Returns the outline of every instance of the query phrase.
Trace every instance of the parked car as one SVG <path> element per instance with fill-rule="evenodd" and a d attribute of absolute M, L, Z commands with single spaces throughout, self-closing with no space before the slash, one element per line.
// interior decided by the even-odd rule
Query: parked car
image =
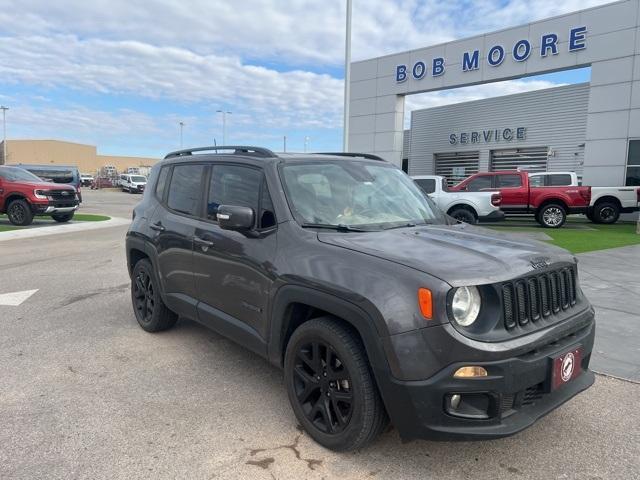
<path fill-rule="evenodd" d="M 72 185 L 76 190 L 80 202 L 82 202 L 81 185 L 82 184 L 78 168 L 74 166 L 67 166 L 51 164 L 45 164 L 41 165 L 35 164 L 17 164 L 13 165 L 24 169 L 32 173 L 45 181 L 54 183 Z"/>
<path fill-rule="evenodd" d="M 501 209 L 508 215 L 533 215 L 539 224 L 547 228 L 559 228 L 565 223 L 567 214 L 586 213 L 591 197 L 591 187 L 585 186 L 548 186 L 541 187 L 530 185 L 528 172 L 518 171 L 497 171 L 477 173 L 450 188 L 451 191 L 462 191 L 469 192 L 498 190 L 502 196 Z"/>
<path fill-rule="evenodd" d="M 589 206 L 586 212 L 586 216 L 595 223 L 610 224 L 617 222 L 621 213 L 632 213 L 640 210 L 640 187 L 631 186 L 619 187 L 597 187 L 591 186 L 591 198 Z M 582 184 L 580 180 L 575 172 L 538 172 L 529 174 L 530 182 L 533 186 L 578 186 Z"/>
<path fill-rule="evenodd" d="M 81 181 L 81 185 L 84 187 L 91 187 L 94 181 L 94 176 L 90 174 L 81 174 L 80 177 Z"/>
<path fill-rule="evenodd" d="M 434 175 L 411 176 L 415 182 L 436 204 L 442 211 L 459 221 L 472 224 L 479 222 L 494 222 L 504 220 L 504 213 L 500 210 L 501 196 L 500 192 L 450 192 L 447 185 L 447 181 L 445 177 Z"/>
<path fill-rule="evenodd" d="M 119 184 L 123 192 L 126 191 L 130 193 L 143 193 L 147 182 L 147 178 L 143 176 L 137 175 L 126 174 L 122 174 L 119 178 Z"/>
<path fill-rule="evenodd" d="M 75 212 L 78 208 L 79 202 L 76 189 L 72 186 L 58 183 L 44 182 L 37 176 L 21 168 L 8 166 L 0 166 L 0 213 L 6 213 L 9 220 L 13 225 L 25 226 L 31 224 L 34 216 L 39 215 L 50 216 L 58 222 L 67 222 L 73 218 Z"/>
<path fill-rule="evenodd" d="M 592 384 L 595 376 L 588 368 L 594 339 L 594 311 L 578 285 L 577 259 L 567 251 L 539 242 L 509 238 L 500 233 L 453 221 L 437 209 L 402 170 L 370 154 L 277 154 L 260 147 L 207 147 L 173 152 L 152 168 L 149 186 L 137 207 L 125 241 L 133 309 L 139 326 L 150 333 L 170 329 L 181 316 L 197 321 L 228 337 L 284 369 L 284 383 L 298 423 L 320 444 L 334 450 L 358 449 L 376 438 L 390 419 L 402 438 L 485 439 L 509 436 L 525 428 Z"/>

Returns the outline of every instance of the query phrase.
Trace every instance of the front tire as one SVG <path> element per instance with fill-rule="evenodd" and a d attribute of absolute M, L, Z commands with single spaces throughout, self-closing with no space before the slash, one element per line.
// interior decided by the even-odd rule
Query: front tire
<path fill-rule="evenodd" d="M 6 213 L 9 220 L 13 225 L 20 226 L 27 226 L 32 223 L 34 215 L 30 205 L 25 199 L 17 199 L 8 204 Z"/>
<path fill-rule="evenodd" d="M 322 446 L 335 451 L 346 451 L 361 448 L 375 439 L 388 423 L 388 417 L 374 381 L 363 346 L 357 334 L 337 320 L 330 317 L 322 317 L 305 322 L 293 334 L 287 346 L 284 367 L 285 381 L 290 402 L 297 419 L 311 437 Z"/>
<path fill-rule="evenodd" d="M 548 228 L 559 228 L 563 226 L 566 221 L 566 210 L 561 204 L 548 204 L 541 208 L 536 217 L 541 226 Z"/>
<path fill-rule="evenodd" d="M 593 213 L 593 219 L 594 223 L 603 224 L 613 224 L 617 222 L 620 216 L 620 209 L 618 205 L 612 202 L 605 202 L 598 203 L 594 208 Z"/>
<path fill-rule="evenodd" d="M 472 225 L 477 223 L 477 218 L 475 214 L 466 208 L 458 207 L 460 208 L 455 208 L 451 211 L 449 215 L 459 222 L 467 223 Z"/>
<path fill-rule="evenodd" d="M 74 216 L 74 212 L 70 212 L 72 213 L 58 214 L 53 214 L 52 217 L 56 222 L 63 223 L 69 222 Z"/>
<path fill-rule="evenodd" d="M 132 277 L 131 294 L 133 306 L 136 318 L 140 326 L 147 332 L 157 332 L 169 329 L 174 326 L 178 319 L 177 315 L 166 307 L 160 295 L 159 288 L 153 270 L 151 263 L 146 259 L 142 259 L 135 264 Z"/>

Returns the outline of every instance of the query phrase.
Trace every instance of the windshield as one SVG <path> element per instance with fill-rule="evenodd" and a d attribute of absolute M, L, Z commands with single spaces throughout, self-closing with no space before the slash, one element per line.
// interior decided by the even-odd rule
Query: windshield
<path fill-rule="evenodd" d="M 43 181 L 40 178 L 33 174 L 27 171 L 20 168 L 14 167 L 0 167 L 0 178 L 13 182 L 18 181 L 37 182 L 39 183 Z"/>
<path fill-rule="evenodd" d="M 282 167 L 282 175 L 286 190 L 288 202 L 298 221 L 303 224 L 332 226 L 390 228 L 412 224 L 439 223 L 446 223 L 445 217 L 404 172 L 387 164 L 375 165 L 364 163 L 342 161 L 338 163 L 321 163 L 289 164 Z"/>
<path fill-rule="evenodd" d="M 146 178 L 142 176 L 132 176 L 131 179 L 132 182 L 142 183 L 146 182 Z"/>

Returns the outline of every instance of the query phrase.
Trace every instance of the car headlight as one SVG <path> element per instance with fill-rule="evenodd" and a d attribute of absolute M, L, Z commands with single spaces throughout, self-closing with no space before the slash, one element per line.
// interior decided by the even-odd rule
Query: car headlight
<path fill-rule="evenodd" d="M 481 297 L 478 288 L 474 286 L 470 286 L 466 287 L 461 287 L 457 288 L 453 296 L 451 309 L 454 319 L 460 326 L 467 327 L 473 324 L 478 317 L 481 305 Z"/>
<path fill-rule="evenodd" d="M 42 190 L 34 190 L 34 196 L 39 199 L 48 199 L 48 197 L 44 191 Z"/>

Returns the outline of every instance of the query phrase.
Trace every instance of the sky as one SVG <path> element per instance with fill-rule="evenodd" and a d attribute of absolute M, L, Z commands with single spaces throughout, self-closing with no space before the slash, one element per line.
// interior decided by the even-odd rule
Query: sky
<path fill-rule="evenodd" d="M 7 138 L 57 139 L 97 145 L 100 154 L 152 156 L 159 157 L 180 147 L 180 122 L 184 122 L 183 143 L 185 147 L 222 144 L 222 117 L 216 110 L 227 110 L 226 143 L 258 145 L 281 151 L 286 134 L 288 151 L 303 151 L 306 137 L 309 151 L 342 150 L 342 128 L 345 1 L 341 0 L 149 0 L 140 3 L 127 0 L 67 1 L 63 0 L 0 0 L 0 104 L 7 106 Z M 463 38 L 605 3 L 600 0 L 477 0 L 353 0 L 352 60 L 356 61 Z M 407 119 L 411 110 L 590 80 L 588 68 L 511 81 L 407 97 Z"/>

